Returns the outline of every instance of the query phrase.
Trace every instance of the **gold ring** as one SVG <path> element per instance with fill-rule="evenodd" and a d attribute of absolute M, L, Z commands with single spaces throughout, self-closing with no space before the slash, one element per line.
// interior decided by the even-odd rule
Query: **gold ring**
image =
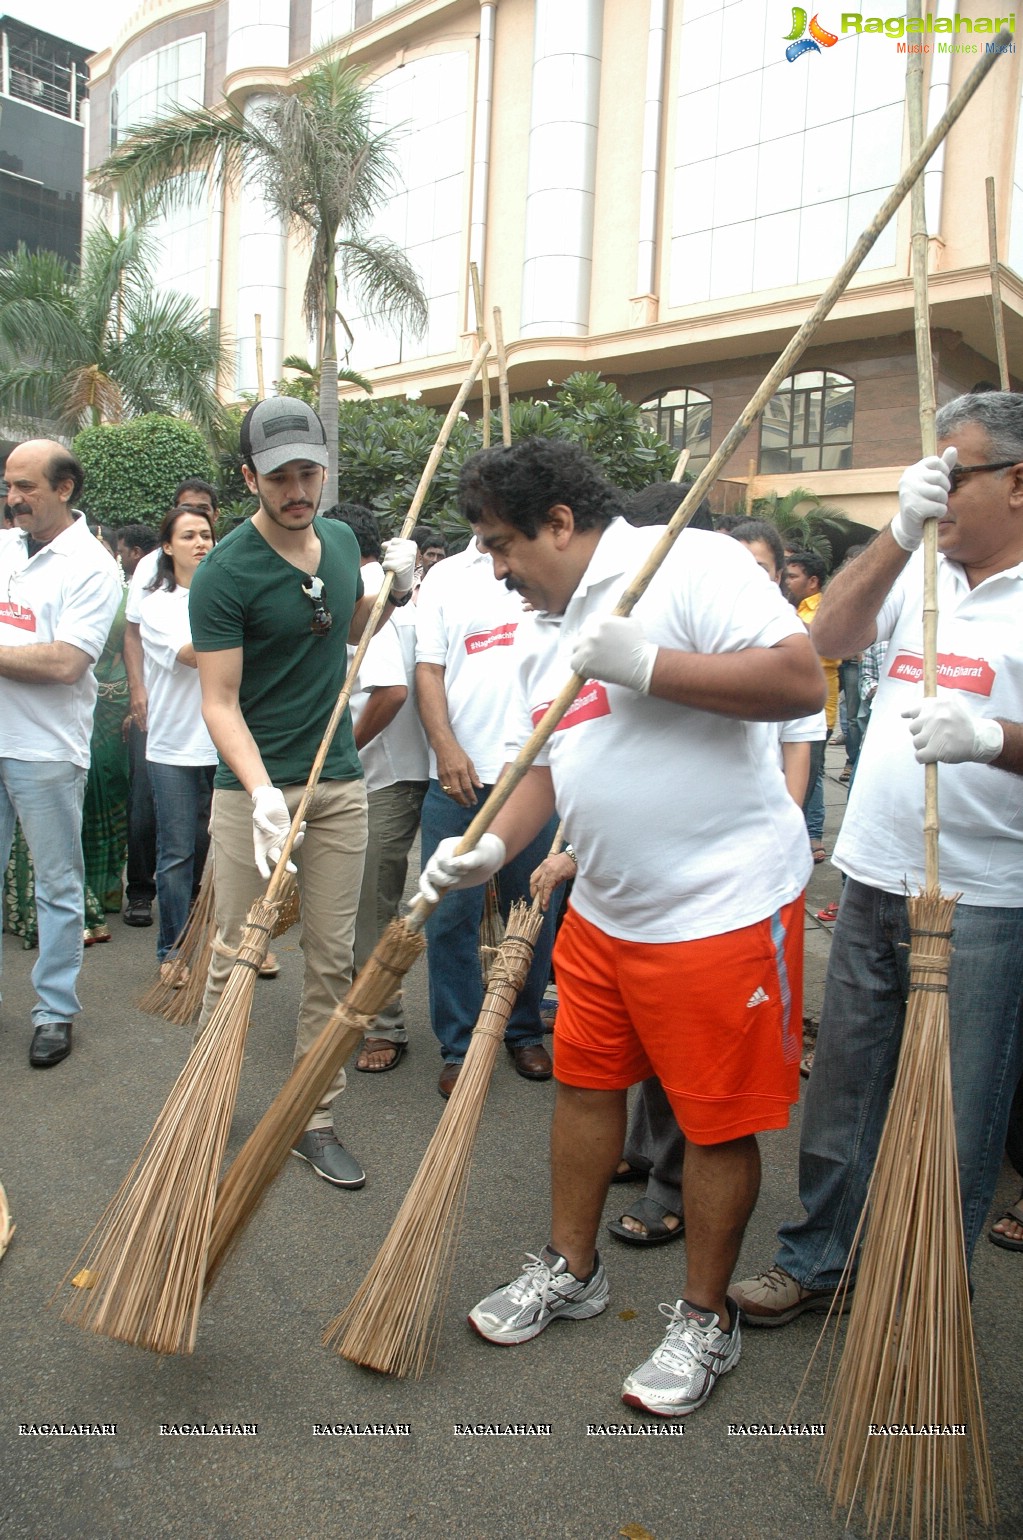
<path fill-rule="evenodd" d="M 451 793 L 452 787 L 448 785 L 442 785 L 442 791 L 446 793 Z"/>

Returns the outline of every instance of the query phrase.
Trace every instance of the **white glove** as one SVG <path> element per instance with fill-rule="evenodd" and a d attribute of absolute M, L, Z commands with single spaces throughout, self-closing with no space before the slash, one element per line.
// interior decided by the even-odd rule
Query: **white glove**
<path fill-rule="evenodd" d="M 938 762 L 953 764 L 968 762 L 989 763 L 1001 754 L 1004 744 L 1004 731 L 998 720 L 975 717 L 957 695 L 937 698 L 926 698 L 912 709 L 901 713 L 909 722 L 916 760 L 922 764 Z"/>
<path fill-rule="evenodd" d="M 393 538 L 384 542 L 382 548 L 382 565 L 385 572 L 393 573 L 394 577 L 391 591 L 397 596 L 410 591 L 414 585 L 416 563 L 418 558 L 418 548 L 412 539 Z"/>
<path fill-rule="evenodd" d="M 438 903 L 444 891 L 467 888 L 483 884 L 504 866 L 506 858 L 505 843 L 496 835 L 486 831 L 472 851 L 458 857 L 454 853 L 461 839 L 453 837 L 442 840 L 420 875 L 419 888 L 422 895 L 432 904 Z"/>
<path fill-rule="evenodd" d="M 957 461 L 957 449 L 952 445 L 940 456 L 928 456 L 908 468 L 902 475 L 899 485 L 899 509 L 890 526 L 892 536 L 900 547 L 907 552 L 914 552 L 922 543 L 924 524 L 928 519 L 943 517 L 947 510 L 950 487 L 948 472 Z"/>
<path fill-rule="evenodd" d="M 275 866 L 280 858 L 281 849 L 290 829 L 292 819 L 281 791 L 272 785 L 266 784 L 255 788 L 251 795 L 253 806 L 253 840 L 256 866 L 262 877 L 269 878 L 271 866 Z M 296 850 L 304 838 L 305 826 L 303 821 L 292 848 Z M 297 869 L 289 859 L 285 869 L 294 874 Z"/>
<path fill-rule="evenodd" d="M 641 624 L 636 618 L 603 614 L 591 617 L 582 627 L 575 641 L 571 656 L 571 666 L 574 672 L 584 678 L 592 678 L 634 689 L 648 694 L 658 647 L 646 638 Z"/>

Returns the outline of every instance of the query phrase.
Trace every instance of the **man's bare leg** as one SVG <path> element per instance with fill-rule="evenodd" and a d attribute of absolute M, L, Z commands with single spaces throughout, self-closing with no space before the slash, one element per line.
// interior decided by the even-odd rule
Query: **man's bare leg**
<path fill-rule="evenodd" d="M 756 1138 L 752 1135 L 722 1144 L 704 1145 L 687 1142 L 682 1184 L 683 1210 L 686 1228 L 687 1276 L 683 1295 L 689 1303 L 701 1309 L 715 1312 L 723 1323 L 728 1322 L 727 1287 L 734 1272 L 745 1229 L 756 1202 L 760 1183 L 760 1157 Z"/>
<path fill-rule="evenodd" d="M 591 1091 L 558 1084 L 551 1136 L 552 1198 L 551 1245 L 565 1257 L 570 1271 L 581 1279 L 592 1273 L 596 1238 L 610 1179 L 621 1156 L 626 1126 L 626 1091 Z"/>

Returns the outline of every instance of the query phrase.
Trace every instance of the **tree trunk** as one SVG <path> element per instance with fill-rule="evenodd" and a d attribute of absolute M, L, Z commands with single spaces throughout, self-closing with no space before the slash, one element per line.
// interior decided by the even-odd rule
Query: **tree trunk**
<path fill-rule="evenodd" d="M 331 242 L 327 263 L 324 300 L 324 338 L 320 369 L 319 411 L 324 427 L 328 452 L 328 468 L 323 503 L 328 508 L 339 502 L 338 476 L 338 387 L 336 329 L 337 285 L 335 262 L 335 248 Z"/>

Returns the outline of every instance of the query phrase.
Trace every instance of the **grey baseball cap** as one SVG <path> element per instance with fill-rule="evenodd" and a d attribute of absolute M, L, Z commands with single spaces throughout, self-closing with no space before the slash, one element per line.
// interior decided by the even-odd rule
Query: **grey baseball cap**
<path fill-rule="evenodd" d="M 292 460 L 310 461 L 324 467 L 328 466 L 328 453 L 322 420 L 307 404 L 296 398 L 274 397 L 259 402 L 249 410 L 241 424 L 240 443 L 242 454 L 251 459 L 258 473 L 267 474 Z"/>

